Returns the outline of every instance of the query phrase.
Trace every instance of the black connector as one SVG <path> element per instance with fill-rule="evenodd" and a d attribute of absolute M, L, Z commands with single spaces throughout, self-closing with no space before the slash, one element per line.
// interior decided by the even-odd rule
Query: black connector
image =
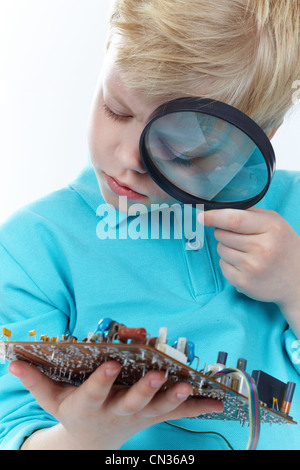
<path fill-rule="evenodd" d="M 255 381 L 257 388 L 260 401 L 266 404 L 268 408 L 274 409 L 276 411 L 286 414 L 288 414 L 290 410 L 295 388 L 295 384 L 290 382 L 287 384 L 269 375 L 262 371 L 253 371 L 252 376 Z"/>

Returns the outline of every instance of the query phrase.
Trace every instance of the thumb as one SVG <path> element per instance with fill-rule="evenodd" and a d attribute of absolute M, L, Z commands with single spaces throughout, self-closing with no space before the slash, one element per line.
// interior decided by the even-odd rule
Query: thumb
<path fill-rule="evenodd" d="M 56 383 L 40 371 L 34 366 L 24 361 L 14 361 L 9 364 L 9 372 L 20 379 L 25 388 L 32 394 L 43 409 L 55 417 L 61 402 L 68 392 L 73 390 L 73 386 L 68 384 Z"/>

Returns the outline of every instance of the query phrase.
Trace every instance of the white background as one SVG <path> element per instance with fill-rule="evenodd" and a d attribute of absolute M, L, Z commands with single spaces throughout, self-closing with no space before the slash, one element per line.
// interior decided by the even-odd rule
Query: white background
<path fill-rule="evenodd" d="M 0 222 L 6 219 L 10 214 L 23 205 L 65 185 L 73 179 L 87 162 L 88 154 L 86 139 L 86 129 L 90 107 L 99 72 L 103 61 L 106 32 L 106 20 L 110 5 L 110 0 L 0 0 Z M 300 145 L 298 140 L 300 128 L 300 106 L 298 104 L 273 141 L 277 156 L 278 168 L 300 170 Z"/>

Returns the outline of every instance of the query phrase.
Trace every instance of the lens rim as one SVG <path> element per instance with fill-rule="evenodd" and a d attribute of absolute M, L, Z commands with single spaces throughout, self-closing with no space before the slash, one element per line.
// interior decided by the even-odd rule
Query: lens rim
<path fill-rule="evenodd" d="M 139 147 L 140 151 L 140 155 L 144 166 L 148 173 L 158 186 L 175 199 L 185 204 L 196 205 L 198 204 L 203 205 L 205 210 L 231 208 L 244 210 L 254 206 L 260 202 L 266 194 L 269 188 L 276 169 L 276 159 L 274 150 L 269 138 L 257 123 L 248 116 L 239 110 L 225 103 L 207 98 L 184 97 L 167 102 L 155 110 L 141 135 Z M 164 175 L 160 171 L 154 163 L 149 154 L 145 142 L 145 138 L 148 131 L 152 124 L 157 120 L 167 115 L 182 112 L 192 112 L 200 112 L 200 113 L 219 118 L 229 123 L 244 132 L 255 144 L 263 155 L 268 171 L 268 180 L 264 189 L 257 196 L 243 201 L 233 202 L 220 202 L 210 201 L 194 196 L 179 188 Z"/>

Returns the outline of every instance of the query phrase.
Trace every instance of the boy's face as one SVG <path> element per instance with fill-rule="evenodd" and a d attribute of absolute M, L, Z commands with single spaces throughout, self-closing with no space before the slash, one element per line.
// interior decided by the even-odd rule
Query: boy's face
<path fill-rule="evenodd" d="M 139 151 L 139 143 L 141 134 L 153 112 L 163 102 L 154 102 L 149 105 L 143 102 L 143 98 L 131 90 L 127 89 L 122 81 L 114 60 L 114 45 L 111 44 L 104 63 L 97 87 L 89 123 L 88 141 L 91 160 L 94 167 L 102 195 L 107 203 L 119 208 L 120 196 L 127 197 L 128 203 L 141 203 L 149 208 L 151 204 L 174 203 L 173 199 L 161 189 L 156 184 L 147 173 L 143 166 Z"/>
<path fill-rule="evenodd" d="M 140 155 L 139 148 L 140 137 L 152 114 L 164 102 L 160 101 L 154 101 L 150 104 L 143 99 L 143 95 L 128 89 L 122 81 L 120 73 L 115 63 L 115 45 L 111 42 L 99 80 L 90 117 L 88 139 L 90 155 L 102 194 L 106 202 L 125 212 L 127 208 L 121 198 L 127 197 L 128 206 L 134 203 L 140 203 L 150 209 L 151 204 L 160 204 L 164 203 L 171 204 L 177 202 L 157 185 L 148 174 L 143 166 Z M 276 131 L 276 129 L 270 131 L 268 138 L 272 138 Z"/>

